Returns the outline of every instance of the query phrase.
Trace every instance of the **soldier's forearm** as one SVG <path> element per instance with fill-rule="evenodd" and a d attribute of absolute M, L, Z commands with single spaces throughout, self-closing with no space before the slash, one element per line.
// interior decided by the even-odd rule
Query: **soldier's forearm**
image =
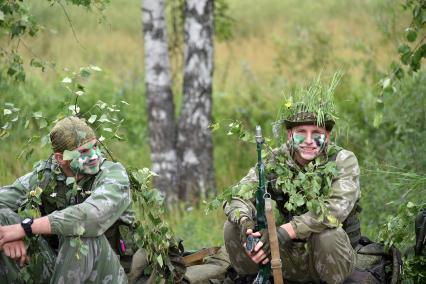
<path fill-rule="evenodd" d="M 295 239 L 296 237 L 296 233 L 292 225 L 290 224 L 292 223 L 286 223 L 280 226 L 281 227 L 286 230 L 289 235 L 292 238 L 290 239 Z"/>
<path fill-rule="evenodd" d="M 40 218 L 34 219 L 32 226 L 31 226 L 33 234 L 38 235 L 47 235 L 51 234 L 51 225 L 49 220 L 47 216 L 45 216 Z"/>

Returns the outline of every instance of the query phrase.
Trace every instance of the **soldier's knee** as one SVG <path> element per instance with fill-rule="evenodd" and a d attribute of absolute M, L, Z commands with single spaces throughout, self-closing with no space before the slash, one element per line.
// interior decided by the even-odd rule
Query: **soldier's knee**
<path fill-rule="evenodd" d="M 347 247 L 351 247 L 349 239 L 345 231 L 341 228 L 337 228 L 333 229 L 329 229 L 325 230 L 320 233 L 312 235 L 313 242 L 315 247 L 325 253 L 330 253 L 339 248 L 349 246 Z"/>
<path fill-rule="evenodd" d="M 314 259 L 313 259 L 315 268 L 321 279 L 329 283 L 340 283 L 351 274 L 354 267 L 356 257 L 347 235 L 344 230 L 340 228 L 329 229 L 317 234 L 312 235 L 311 243 L 313 251 Z"/>

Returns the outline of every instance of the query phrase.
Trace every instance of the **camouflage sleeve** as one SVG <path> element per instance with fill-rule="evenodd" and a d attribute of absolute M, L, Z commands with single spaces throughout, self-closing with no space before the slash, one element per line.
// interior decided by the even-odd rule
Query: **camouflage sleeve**
<path fill-rule="evenodd" d="M 292 226 L 296 233 L 297 238 L 304 239 L 308 237 L 313 233 L 317 233 L 322 231 L 327 228 L 335 227 L 346 219 L 354 207 L 355 203 L 360 197 L 359 175 L 360 171 L 356 156 L 352 152 L 345 150 L 341 150 L 336 157 L 336 163 L 338 172 L 338 176 L 333 181 L 331 195 L 325 202 L 331 216 L 336 218 L 335 222 L 330 221 L 320 222 L 315 214 L 308 212 L 299 216 L 295 216 L 291 223 Z"/>
<path fill-rule="evenodd" d="M 91 237 L 100 236 L 120 218 L 123 213 L 128 210 L 131 205 L 130 184 L 125 168 L 119 163 L 115 163 L 110 162 L 111 166 L 103 168 L 99 178 L 97 178 L 93 186 L 91 196 L 81 203 L 76 205 L 71 206 L 59 211 L 55 211 L 48 215 L 52 230 L 52 234 L 68 236 L 73 236 L 80 235 L 84 237 Z"/>
<path fill-rule="evenodd" d="M 31 189 L 30 181 L 34 174 L 33 172 L 25 175 L 19 178 L 11 185 L 5 186 L 0 188 L 0 209 L 4 209 L 8 208 L 14 212 L 17 212 L 19 207 L 26 197 L 27 192 Z"/>
<path fill-rule="evenodd" d="M 228 202 L 228 201 L 224 203 L 224 210 L 225 214 L 230 222 L 234 223 L 238 223 L 239 220 L 243 217 L 247 217 L 253 219 L 256 214 L 256 210 L 253 204 L 250 200 L 246 200 L 242 198 L 234 197 Z M 256 167 L 250 169 L 249 173 L 235 186 L 247 186 L 252 188 L 257 186 L 258 180 L 256 173 Z"/>

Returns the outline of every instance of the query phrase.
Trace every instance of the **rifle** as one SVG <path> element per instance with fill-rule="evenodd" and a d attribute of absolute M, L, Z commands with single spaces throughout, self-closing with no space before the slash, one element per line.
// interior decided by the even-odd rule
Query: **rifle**
<path fill-rule="evenodd" d="M 257 223 L 256 221 L 255 231 L 259 231 L 268 228 L 272 260 L 268 264 L 259 264 L 259 271 L 257 276 L 253 283 L 254 284 L 270 284 L 269 278 L 271 274 L 271 268 L 273 269 L 274 283 L 278 284 L 282 284 L 283 282 L 281 267 L 282 267 L 280 257 L 274 217 L 273 212 L 270 195 L 267 193 L 265 183 L 265 167 L 262 158 L 262 145 L 264 142 L 262 135 L 260 126 L 256 126 L 256 141 L 258 160 L 258 170 L 259 184 L 256 193 L 256 213 Z M 247 244 L 246 246 L 247 250 L 252 251 L 259 239 L 252 236 L 247 237 Z"/>

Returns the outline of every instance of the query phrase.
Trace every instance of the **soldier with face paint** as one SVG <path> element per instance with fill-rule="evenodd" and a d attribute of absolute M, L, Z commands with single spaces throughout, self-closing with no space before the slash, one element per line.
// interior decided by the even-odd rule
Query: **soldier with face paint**
<path fill-rule="evenodd" d="M 337 171 L 329 186 L 319 169 L 317 173 L 323 178 L 321 192 L 330 192 L 327 196 L 323 196 L 326 208 L 334 222 L 330 222 L 305 208 L 301 211 L 288 211 L 285 206 L 289 196 L 277 183 L 281 173 L 275 172 L 266 172 L 268 191 L 276 202 L 278 210 L 284 222 L 277 225 L 277 232 L 284 280 L 300 283 L 342 283 L 353 272 L 356 255 L 353 248 L 357 245 L 360 237 L 360 229 L 357 214 L 360 195 L 359 178 L 360 171 L 356 157 L 353 153 L 337 146 L 330 142 L 330 134 L 335 122 L 334 108 L 332 96 L 340 76 L 336 74 L 329 86 L 323 86 L 319 79 L 306 88 L 300 90 L 285 103 L 279 123 L 287 128 L 287 143 L 274 150 L 272 155 L 266 158 L 265 164 L 272 163 L 276 160 L 283 161 L 287 171 L 293 173 L 293 177 L 305 172 L 305 167 L 320 169 L 319 165 L 334 163 Z M 253 201 L 235 197 L 224 205 L 224 211 L 228 218 L 224 227 L 224 235 L 225 243 L 232 265 L 240 276 L 240 283 L 249 283 L 256 275 L 259 263 L 267 264 L 270 260 L 269 240 L 266 231 L 255 232 L 255 208 Z M 237 186 L 251 187 L 256 188 L 258 181 L 256 167 L 253 167 Z M 246 239 L 251 235 L 260 239 L 252 251 L 248 252 L 245 247 Z M 303 188 L 305 184 L 301 183 L 298 187 Z"/>
<path fill-rule="evenodd" d="M 50 132 L 53 154 L 48 160 L 37 163 L 33 171 L 19 178 L 11 186 L 0 187 L 0 283 L 25 283 L 20 272 L 29 259 L 35 261 L 35 266 L 31 267 L 32 279 L 35 283 L 127 283 L 127 278 L 116 252 L 115 243 L 111 246 L 106 236 L 117 224 L 132 225 L 134 218 L 131 208 L 130 183 L 125 168 L 119 163 L 106 160 L 99 150 L 95 133 L 83 120 L 75 117 L 67 117 L 58 122 Z M 42 216 L 34 219 L 28 218 L 22 220 L 17 213 L 25 203 L 28 196 L 41 189 L 42 190 L 40 211 Z M 31 245 L 36 244 L 37 248 L 27 248 L 23 241 L 25 237 L 32 239 Z M 39 252 L 37 256 L 26 253 L 30 250 Z M 75 237 L 79 237 L 81 244 L 76 246 Z M 86 248 L 85 254 L 78 250 L 82 247 Z"/>

